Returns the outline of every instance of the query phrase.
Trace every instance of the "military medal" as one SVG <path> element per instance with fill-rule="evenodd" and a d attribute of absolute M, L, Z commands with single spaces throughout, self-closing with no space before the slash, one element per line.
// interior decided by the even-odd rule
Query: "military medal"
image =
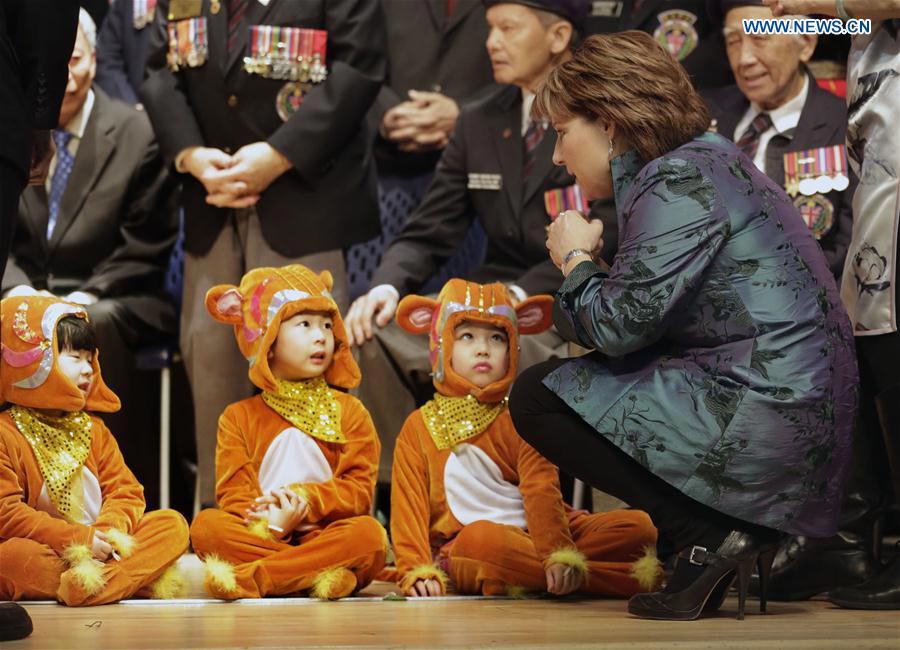
<path fill-rule="evenodd" d="M 137 30 L 141 30 L 153 21 L 155 14 L 157 0 L 133 0 L 133 27 Z"/>
<path fill-rule="evenodd" d="M 690 12 L 676 9 L 663 12 L 658 15 L 659 25 L 654 32 L 653 37 L 679 61 L 683 61 L 697 46 L 699 39 L 698 33 L 694 25 L 698 19 L 696 15 Z"/>
<path fill-rule="evenodd" d="M 243 59 L 245 72 L 271 79 L 299 82 L 303 84 L 323 82 L 327 75 L 327 69 L 325 64 L 327 31 L 319 30 L 274 26 L 256 25 L 250 27 L 250 54 Z M 292 93 L 300 87 L 292 87 Z"/>
<path fill-rule="evenodd" d="M 794 202 L 804 222 L 817 240 L 825 236 L 832 228 L 834 221 L 834 206 L 829 200 L 820 194 L 814 194 L 810 196 L 800 196 Z"/>
<path fill-rule="evenodd" d="M 283 86 L 279 91 L 276 97 L 276 109 L 277 113 L 282 120 L 286 122 L 292 115 L 298 111 L 302 103 L 304 95 L 310 89 L 310 84 L 297 81 L 290 81 Z"/>
<path fill-rule="evenodd" d="M 798 192 L 806 196 L 812 196 L 816 194 L 826 194 L 832 191 L 844 191 L 849 185 L 849 180 L 846 174 L 846 151 L 844 145 L 833 145 L 802 151 L 788 152 L 784 154 L 785 188 L 794 197 Z"/>
<path fill-rule="evenodd" d="M 176 71 L 183 67 L 198 67 L 205 64 L 208 56 L 208 44 L 207 21 L 206 17 L 201 17 L 167 23 L 168 41 L 167 61 L 169 69 Z"/>
<path fill-rule="evenodd" d="M 588 214 L 590 207 L 581 187 L 577 183 L 567 187 L 552 189 L 545 192 L 544 197 L 545 208 L 549 217 L 553 220 L 562 212 L 569 210 L 575 210 L 584 214 Z"/>
<path fill-rule="evenodd" d="M 834 191 L 845 191 L 849 186 L 849 178 L 847 174 L 848 169 L 846 155 L 846 149 L 845 145 L 834 145 L 831 149 L 831 154 L 834 165 L 834 172 L 832 178 L 832 183 Z"/>
<path fill-rule="evenodd" d="M 211 14 L 215 15 L 219 13 L 221 9 L 221 5 L 220 0 L 211 0 L 210 8 Z"/>

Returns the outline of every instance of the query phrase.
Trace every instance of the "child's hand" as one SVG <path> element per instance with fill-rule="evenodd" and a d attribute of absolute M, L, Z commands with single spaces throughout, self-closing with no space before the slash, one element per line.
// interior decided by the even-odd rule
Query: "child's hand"
<path fill-rule="evenodd" d="M 566 595 L 577 590 L 584 584 L 585 575 L 572 567 L 561 563 L 554 563 L 547 566 L 545 574 L 546 575 L 547 591 L 552 594 L 560 596 Z"/>
<path fill-rule="evenodd" d="M 415 597 L 437 597 L 443 595 L 443 590 L 439 581 L 434 579 L 421 579 L 414 582 L 411 587 L 407 590 L 407 595 Z"/>
<path fill-rule="evenodd" d="M 307 502 L 290 489 L 275 489 L 270 494 L 259 498 L 247 514 L 248 519 L 257 519 L 266 518 L 270 526 L 282 529 L 284 537 L 299 527 L 308 514 L 308 506 Z"/>
<path fill-rule="evenodd" d="M 105 534 L 101 531 L 95 529 L 91 547 L 92 556 L 99 561 L 104 562 L 109 558 L 113 551 L 112 547 L 108 542 Z"/>

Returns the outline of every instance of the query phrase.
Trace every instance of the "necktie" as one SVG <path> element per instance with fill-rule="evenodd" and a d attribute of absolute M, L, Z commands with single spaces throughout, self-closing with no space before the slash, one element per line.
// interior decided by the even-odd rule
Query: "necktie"
<path fill-rule="evenodd" d="M 227 50 L 230 54 L 236 43 L 239 31 L 243 26 L 243 19 L 249 4 L 248 0 L 229 0 L 228 10 L 229 12 L 227 30 Z"/>
<path fill-rule="evenodd" d="M 458 0 L 446 0 L 445 15 L 448 19 L 452 16 L 455 10 Z"/>
<path fill-rule="evenodd" d="M 74 157 L 68 149 L 68 145 L 73 135 L 69 132 L 62 130 L 53 130 L 52 135 L 56 148 L 56 163 L 53 176 L 51 180 L 48 204 L 49 212 L 46 236 L 50 239 L 55 228 L 61 203 L 68 179 L 73 167 Z"/>
<path fill-rule="evenodd" d="M 527 179 L 530 175 L 534 166 L 536 150 L 543 138 L 546 129 L 545 124 L 541 121 L 529 120 L 528 126 L 524 137 L 523 180 Z"/>
<path fill-rule="evenodd" d="M 736 146 L 742 150 L 752 160 L 759 146 L 760 135 L 772 126 L 772 122 L 768 113 L 761 113 L 756 116 L 736 143 Z"/>

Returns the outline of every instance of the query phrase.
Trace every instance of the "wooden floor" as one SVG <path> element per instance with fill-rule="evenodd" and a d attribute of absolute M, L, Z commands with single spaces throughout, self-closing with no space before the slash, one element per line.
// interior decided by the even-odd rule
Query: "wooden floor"
<path fill-rule="evenodd" d="M 574 601 L 475 599 L 384 601 L 378 596 L 329 603 L 304 599 L 271 599 L 225 603 L 213 601 L 134 601 L 96 608 L 72 609 L 53 604 L 25 604 L 34 621 L 35 632 L 26 640 L 1 644 L 2 650 L 26 648 L 45 650 L 125 650 L 199 648 L 226 650 L 241 648 L 514 648 L 518 650 L 580 648 L 765 648 L 824 649 L 900 648 L 900 615 L 896 612 L 857 612 L 838 609 L 823 600 L 800 603 L 772 603 L 768 616 L 751 612 L 743 622 L 733 619 L 737 601 L 729 599 L 718 617 L 679 623 L 637 620 L 626 615 L 624 600 Z"/>

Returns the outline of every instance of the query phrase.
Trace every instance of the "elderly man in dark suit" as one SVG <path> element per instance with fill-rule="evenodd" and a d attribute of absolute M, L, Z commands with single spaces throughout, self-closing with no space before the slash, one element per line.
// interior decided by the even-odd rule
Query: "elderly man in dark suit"
<path fill-rule="evenodd" d="M 758 167 L 793 196 L 798 212 L 820 243 L 832 273 L 840 279 L 852 233 L 850 176 L 843 153 L 847 126 L 847 110 L 844 101 L 819 87 L 806 66 L 816 46 L 816 35 L 749 36 L 744 33 L 741 20 L 773 18 L 772 12 L 759 0 L 722 0 L 711 6 L 712 19 L 722 25 L 729 60 L 737 85 L 701 91 L 713 119 L 713 128 L 739 145 Z M 770 599 L 793 600 L 807 598 L 834 587 L 857 583 L 872 575 L 875 566 L 870 556 L 872 512 L 881 502 L 870 467 L 861 467 L 863 438 L 856 432 L 854 440 L 856 456 L 842 505 L 841 534 L 826 540 L 792 536 L 783 546 L 775 562 L 769 591 Z M 825 177 L 829 184 L 817 188 L 814 180 Z"/>
<path fill-rule="evenodd" d="M 563 278 L 546 255 L 545 228 L 562 208 L 584 206 L 553 204 L 556 197 L 572 197 L 578 193 L 573 177 L 551 163 L 556 137 L 549 125 L 529 118 L 533 91 L 553 66 L 567 59 L 587 6 L 578 0 L 511 0 L 505 2 L 486 1 L 489 35 L 486 43 L 496 83 L 503 84 L 487 96 L 463 108 L 424 199 L 396 239 L 391 243 L 374 275 L 370 291 L 353 303 L 346 320 L 351 338 L 360 348 L 360 362 L 365 379 L 360 388 L 360 397 L 372 415 L 383 444 L 380 478 L 384 481 L 390 478 L 393 442 L 406 416 L 415 408 L 417 402 L 432 396 L 427 348 L 391 322 L 400 297 L 417 290 L 457 248 L 476 217 L 489 236 L 485 262 L 466 276 L 474 282 L 504 281 L 518 297 L 555 291 Z M 554 332 L 522 340 L 522 368 L 553 355 L 562 342 Z M 615 222 L 607 222 L 604 237 L 611 247 L 615 243 Z"/>
<path fill-rule="evenodd" d="M 88 13 L 81 9 L 77 39 L 69 63 L 69 81 L 60 115 L 61 128 L 52 134 L 57 149 L 46 186 L 29 187 L 22 195 L 12 252 L 2 283 L 6 296 L 45 292 L 85 305 L 99 336 L 105 381 L 121 396 L 123 410 L 106 418 L 118 440 L 127 461 L 151 496 L 156 494 L 157 479 L 152 391 L 152 377 L 145 377 L 135 369 L 133 349 L 175 332 L 174 307 L 162 290 L 164 272 L 177 229 L 177 196 L 175 180 L 161 159 L 147 116 L 93 88 L 95 27 Z"/>
<path fill-rule="evenodd" d="M 329 269 L 335 278 L 333 295 L 340 306 L 348 303 L 343 249 L 380 233 L 375 169 L 371 154 L 371 134 L 364 120 L 383 82 L 385 39 L 383 16 L 377 0 L 213 0 L 209 2 L 158 1 L 151 39 L 147 78 L 139 93 L 158 135 L 162 152 L 182 175 L 185 219 L 185 261 L 181 348 L 194 397 L 200 503 L 212 504 L 215 497 L 215 450 L 218 417 L 228 404 L 252 395 L 245 360 L 234 345 L 231 334 L 208 317 L 204 294 L 213 284 L 236 283 L 251 268 L 300 262 L 317 271 Z"/>

